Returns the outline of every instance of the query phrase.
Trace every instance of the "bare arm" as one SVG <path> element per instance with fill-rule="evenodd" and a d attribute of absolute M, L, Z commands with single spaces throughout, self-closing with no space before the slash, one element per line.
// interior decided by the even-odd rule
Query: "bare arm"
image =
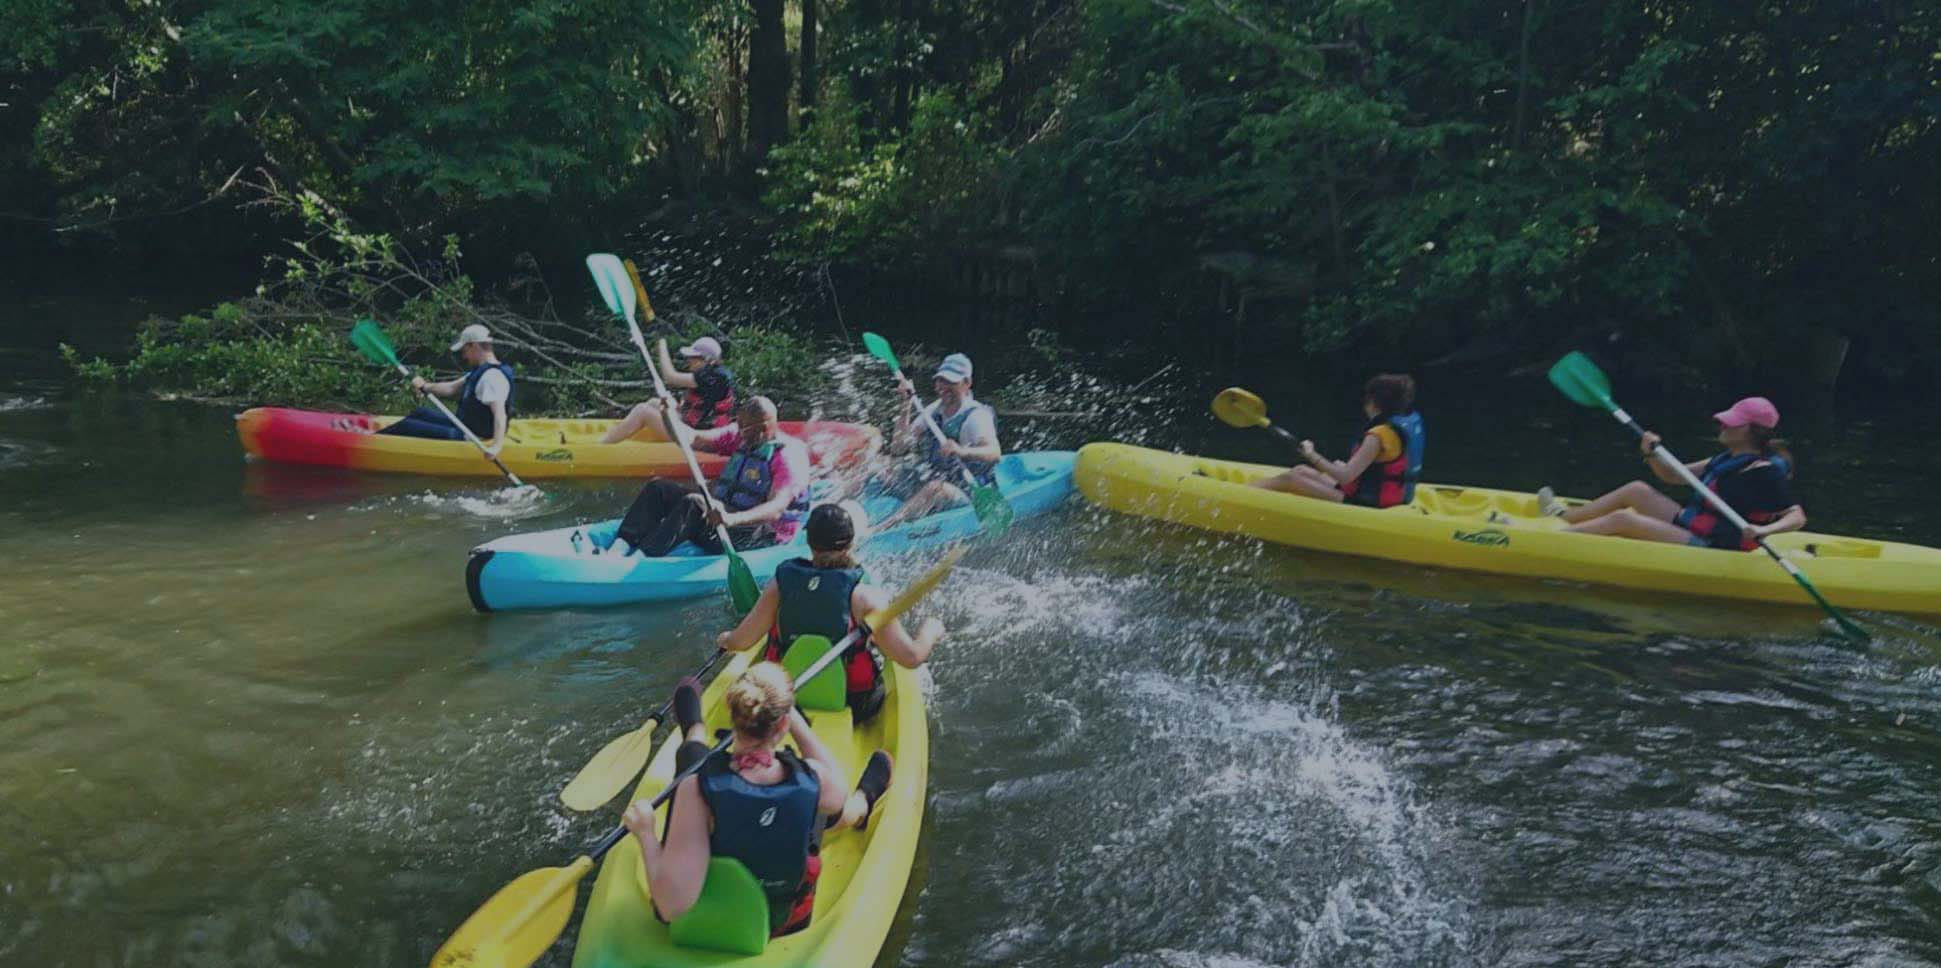
<path fill-rule="evenodd" d="M 771 582 L 762 592 L 756 603 L 735 628 L 718 636 L 717 645 L 721 650 L 734 652 L 745 651 L 762 641 L 775 623 L 779 604 L 779 593 L 776 585 Z"/>
<path fill-rule="evenodd" d="M 1360 477 L 1378 456 L 1381 444 L 1379 439 L 1372 433 L 1365 436 L 1347 461 L 1334 461 L 1326 459 L 1313 450 L 1311 441 L 1303 441 L 1303 455 L 1309 462 L 1339 483 L 1344 484 Z"/>
<path fill-rule="evenodd" d="M 1808 521 L 1802 506 L 1794 505 L 1786 510 L 1778 520 L 1764 525 L 1754 525 L 1750 530 L 1752 536 L 1759 538 L 1803 529 Z"/>
<path fill-rule="evenodd" d="M 914 669 L 922 665 L 928 658 L 945 631 L 941 622 L 933 617 L 925 620 L 913 637 L 899 620 L 893 620 L 883 627 L 872 629 L 872 640 L 880 651 L 903 667 Z M 887 590 L 876 586 L 859 585 L 852 594 L 852 613 L 859 622 L 871 612 L 888 604 L 891 596 Z"/>
<path fill-rule="evenodd" d="M 668 350 L 667 341 L 663 338 L 657 341 L 658 365 L 663 382 L 671 389 L 692 389 L 697 385 L 693 375 L 674 366 Z"/>
<path fill-rule="evenodd" d="M 816 735 L 798 708 L 790 712 L 790 731 L 804 760 L 812 764 L 819 781 L 818 812 L 827 815 L 834 815 L 842 811 L 850 793 L 850 786 L 846 776 L 826 744 Z"/>
<path fill-rule="evenodd" d="M 673 920 L 693 907 L 704 885 L 710 852 L 708 827 L 711 819 L 705 800 L 698 792 L 698 778 L 690 775 L 682 780 L 675 796 L 676 803 L 665 845 L 655 836 L 653 812 L 647 809 L 648 800 L 639 801 L 628 808 L 624 821 L 640 846 L 644 868 L 654 903 L 663 916 Z"/>

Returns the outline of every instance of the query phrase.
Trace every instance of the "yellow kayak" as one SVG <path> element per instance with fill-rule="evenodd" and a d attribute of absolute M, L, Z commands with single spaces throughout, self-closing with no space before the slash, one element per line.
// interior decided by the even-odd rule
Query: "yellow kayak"
<path fill-rule="evenodd" d="M 809 713 L 811 724 L 853 780 L 876 749 L 888 750 L 894 761 L 893 779 L 865 831 L 846 830 L 825 836 L 821 851 L 822 865 L 811 921 L 802 931 L 769 940 L 762 954 L 747 956 L 678 946 L 652 911 L 638 845 L 630 838 L 618 844 L 604 857 L 582 921 L 572 963 L 575 968 L 687 968 L 691 966 L 807 966 L 811 968 L 868 968 L 876 960 L 908 884 L 924 810 L 929 748 L 925 706 L 916 672 L 887 663 L 888 691 L 884 708 L 866 725 L 854 727 L 849 710 Z M 748 667 L 751 652 L 736 656 L 702 695 L 709 727 L 726 728 L 729 720 L 722 699 L 727 687 Z M 656 795 L 672 778 L 679 737 L 670 734 L 654 757 L 630 802 Z"/>
<path fill-rule="evenodd" d="M 1117 511 L 1300 547 L 1422 565 L 1528 577 L 1574 580 L 1656 591 L 1803 605 L 1811 604 L 1791 578 L 1764 555 L 1562 532 L 1562 522 L 1539 514 L 1534 494 L 1422 483 L 1411 504 L 1378 510 L 1245 487 L 1246 483 L 1285 468 L 1177 454 L 1115 443 L 1094 443 L 1079 450 L 1074 483 L 1090 501 Z M 1798 564 L 1831 602 L 1840 607 L 1941 615 L 1941 549 L 1801 531 L 1772 537 L 1769 544 Z"/>
<path fill-rule="evenodd" d="M 469 442 L 376 435 L 376 431 L 400 418 L 259 406 L 236 415 L 238 435 L 246 452 L 257 459 L 372 471 L 464 476 L 497 477 L 501 472 Z M 687 465 L 678 445 L 662 441 L 627 440 L 608 445 L 599 442 L 616 420 L 517 418 L 509 421 L 500 460 L 521 478 L 688 476 Z M 781 422 L 782 431 L 804 440 L 819 467 L 838 466 L 859 458 L 878 435 L 872 427 L 834 422 Z M 704 474 L 713 477 L 727 461 L 725 457 L 700 452 L 698 458 Z"/>

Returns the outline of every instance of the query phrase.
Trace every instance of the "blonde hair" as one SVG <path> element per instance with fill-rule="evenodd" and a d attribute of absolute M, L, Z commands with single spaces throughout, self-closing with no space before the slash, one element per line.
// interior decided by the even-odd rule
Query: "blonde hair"
<path fill-rule="evenodd" d="M 813 550 L 811 554 L 811 561 L 814 567 L 826 569 L 852 569 L 858 567 L 859 563 L 850 548 L 827 550 Z"/>
<path fill-rule="evenodd" d="M 753 739 L 767 740 L 777 734 L 779 724 L 786 720 L 795 702 L 794 688 L 787 671 L 777 663 L 765 661 L 753 665 L 728 688 L 725 698 L 731 721 L 736 732 Z"/>

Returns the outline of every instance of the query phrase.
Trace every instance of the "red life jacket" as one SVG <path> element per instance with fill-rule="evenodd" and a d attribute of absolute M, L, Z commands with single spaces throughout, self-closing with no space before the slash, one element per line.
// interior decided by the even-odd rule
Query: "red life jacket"
<path fill-rule="evenodd" d="M 1361 440 L 1380 426 L 1389 426 L 1397 436 L 1402 448 L 1397 457 L 1386 462 L 1371 464 L 1359 477 L 1340 486 L 1346 503 L 1378 508 L 1407 504 L 1412 501 L 1415 487 L 1421 471 L 1424 447 L 1424 428 L 1420 415 L 1412 411 L 1401 415 L 1383 415 L 1374 419 L 1350 450 L 1350 454 L 1361 445 Z"/>
<path fill-rule="evenodd" d="M 725 424 L 733 416 L 736 406 L 736 393 L 733 372 L 718 363 L 708 365 L 702 372 L 717 370 L 726 382 L 728 390 L 721 398 L 711 401 L 704 399 L 698 388 L 688 390 L 683 396 L 681 407 L 681 420 L 689 427 L 696 430 L 709 430 Z"/>
<path fill-rule="evenodd" d="M 1708 542 L 1712 547 L 1727 550 L 1749 551 L 1758 548 L 1758 542 L 1712 508 L 1702 495 L 1695 494 L 1672 522 Z M 1790 468 L 1784 458 L 1757 454 L 1739 454 L 1722 453 L 1711 458 L 1699 474 L 1701 485 L 1717 494 L 1719 490 L 1719 482 L 1761 460 L 1766 460 L 1784 473 Z M 1786 510 L 1735 508 L 1749 524 L 1762 525 L 1778 520 Z"/>

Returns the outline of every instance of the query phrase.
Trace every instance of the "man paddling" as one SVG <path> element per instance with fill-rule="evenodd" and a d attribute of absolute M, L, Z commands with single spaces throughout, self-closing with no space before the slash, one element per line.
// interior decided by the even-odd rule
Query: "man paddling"
<path fill-rule="evenodd" d="M 419 376 L 412 377 L 412 387 L 420 393 L 458 399 L 455 417 L 483 441 L 487 459 L 497 458 L 511 414 L 513 369 L 495 358 L 491 334 L 484 325 L 474 324 L 464 328 L 450 350 L 459 354 L 467 372 L 461 377 L 445 382 L 430 382 Z M 378 431 L 378 434 L 442 440 L 464 440 L 466 435 L 435 407 L 420 406 L 398 421 Z"/>
<path fill-rule="evenodd" d="M 1002 452 L 993 409 L 975 400 L 972 390 L 973 362 L 963 353 L 946 355 L 932 379 L 938 402 L 931 407 L 932 416 L 945 439 L 940 443 L 917 412 L 914 383 L 903 377 L 897 387 L 905 403 L 899 413 L 891 445 L 892 452 L 916 451 L 916 458 L 877 486 L 880 490 L 905 502 L 882 521 L 878 528 L 887 528 L 928 514 L 937 509 L 970 503 L 964 471 L 980 486 L 991 484 Z"/>
<path fill-rule="evenodd" d="M 684 539 L 712 553 L 723 552 L 714 525 L 725 525 L 737 550 L 750 550 L 792 540 L 808 510 L 812 467 L 805 443 L 780 431 L 776 407 L 766 396 L 750 397 L 737 411 L 735 424 L 692 434 L 695 450 L 731 456 L 705 496 L 688 483 L 654 478 L 645 485 L 618 526 L 615 548 L 623 553 L 639 552 L 649 557 L 663 557 Z"/>

